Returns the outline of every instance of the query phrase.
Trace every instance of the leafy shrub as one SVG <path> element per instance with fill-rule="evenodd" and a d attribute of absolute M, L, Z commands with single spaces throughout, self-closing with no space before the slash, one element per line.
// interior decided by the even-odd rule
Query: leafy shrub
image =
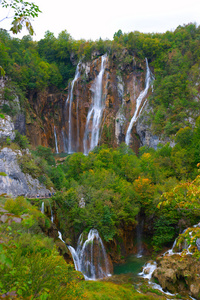
<path fill-rule="evenodd" d="M 23 149 L 29 148 L 30 144 L 28 139 L 25 135 L 21 135 L 18 131 L 15 131 L 15 138 L 14 142 L 18 144 L 22 150 Z"/>

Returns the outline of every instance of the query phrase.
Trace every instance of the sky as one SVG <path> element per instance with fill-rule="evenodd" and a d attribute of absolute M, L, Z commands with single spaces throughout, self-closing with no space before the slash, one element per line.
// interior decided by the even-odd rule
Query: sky
<path fill-rule="evenodd" d="M 119 1 L 115 0 L 73 0 L 69 1 L 65 0 L 59 0 L 55 1 L 47 0 L 31 0 L 28 2 L 33 2 L 38 5 L 42 13 L 39 14 L 39 17 L 34 19 L 33 24 L 34 30 L 36 34 L 33 36 L 33 40 L 39 40 L 43 38 L 46 31 L 53 32 L 56 38 L 61 31 L 66 30 L 74 39 L 97 40 L 100 38 L 105 39 L 112 39 L 115 32 L 121 29 L 123 33 L 128 33 L 132 31 L 139 31 L 145 33 L 173 31 L 180 25 L 191 23 L 189 22 L 200 24 L 200 0 L 170 0 L 166 1 L 154 0 L 123 0 Z M 9 29 L 10 20 L 0 22 L 0 27 Z M 24 29 L 22 33 L 17 35 L 18 39 L 29 33 Z M 5 15 L 5 11 L 1 7 L 0 16 L 0 20 Z"/>

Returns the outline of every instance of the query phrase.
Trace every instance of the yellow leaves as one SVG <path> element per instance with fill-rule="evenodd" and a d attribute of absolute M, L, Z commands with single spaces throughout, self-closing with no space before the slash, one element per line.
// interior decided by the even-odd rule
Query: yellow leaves
<path fill-rule="evenodd" d="M 190 182 L 186 182 L 180 183 L 170 192 L 164 193 L 161 197 L 164 201 L 160 202 L 157 207 L 160 208 L 162 203 L 163 206 L 164 205 L 175 205 L 175 207 L 179 207 L 181 209 L 187 209 L 185 210 L 191 209 L 195 210 L 199 208 L 200 208 L 200 189 L 199 174 L 196 179 L 194 181 Z"/>
<path fill-rule="evenodd" d="M 142 155 L 142 159 L 150 159 L 151 158 L 151 154 L 149 153 L 145 153 Z"/>

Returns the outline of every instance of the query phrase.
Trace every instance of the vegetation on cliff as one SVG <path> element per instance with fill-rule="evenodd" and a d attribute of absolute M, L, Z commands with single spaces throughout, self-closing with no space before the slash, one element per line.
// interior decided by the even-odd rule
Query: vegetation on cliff
<path fill-rule="evenodd" d="M 163 133 L 167 136 L 174 134 L 181 128 L 187 126 L 192 127 L 190 119 L 194 120 L 198 117 L 199 103 L 199 68 L 200 46 L 199 44 L 200 28 L 193 24 L 189 24 L 184 26 L 180 26 L 173 32 L 168 32 L 161 34 L 145 34 L 138 32 L 131 32 L 127 34 L 120 31 L 114 35 L 114 39 L 104 41 L 100 39 L 96 41 L 73 40 L 67 31 L 62 31 L 57 38 L 51 32 L 47 31 L 43 39 L 38 42 L 33 42 L 30 36 L 25 36 L 20 40 L 15 38 L 11 38 L 5 30 L 0 30 L 0 64 L 6 72 L 6 75 L 12 78 L 14 85 L 26 95 L 32 91 L 40 91 L 48 87 L 54 87 L 58 89 L 63 89 L 67 87 L 68 81 L 72 80 L 75 72 L 75 67 L 79 60 L 88 61 L 107 52 L 110 57 L 112 57 L 113 64 L 117 69 L 119 74 L 133 71 L 133 57 L 137 57 L 138 60 L 143 60 L 147 57 L 155 76 L 154 91 L 151 97 L 150 104 L 154 111 L 149 115 L 152 123 L 152 130 L 157 134 Z"/>

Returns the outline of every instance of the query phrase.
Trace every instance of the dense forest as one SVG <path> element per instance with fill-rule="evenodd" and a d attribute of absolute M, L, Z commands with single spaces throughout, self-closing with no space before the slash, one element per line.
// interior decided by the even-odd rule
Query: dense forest
<path fill-rule="evenodd" d="M 19 110 L 26 112 L 30 105 L 28 100 L 30 94 L 48 89 L 53 92 L 61 91 L 67 95 L 66 88 L 73 79 L 78 61 L 87 62 L 106 53 L 117 67 L 117 73 L 124 74 L 133 68 L 133 56 L 140 62 L 147 57 L 154 76 L 153 92 L 149 95 L 149 104 L 151 108 L 148 121 L 154 134 L 164 136 L 174 141 L 173 147 L 168 143 L 158 145 L 157 150 L 143 145 L 136 153 L 124 143 L 112 148 L 109 142 L 96 147 L 87 155 L 80 153 L 55 155 L 50 148 L 40 145 L 34 149 L 26 136 L 17 132 L 14 141 L 8 138 L 0 140 L 1 149 L 7 147 L 23 153 L 18 159 L 21 170 L 37 179 L 49 189 L 53 189 L 54 194 L 50 199 L 42 200 L 19 197 L 14 200 L 1 195 L 0 214 L 4 209 L 10 214 L 11 218 L 20 217 L 22 222 L 2 222 L 0 226 L 1 237 L 0 246 L 0 299 L 2 293 L 9 299 L 102 299 L 155 299 L 156 295 L 142 295 L 137 293 L 133 285 L 116 286 L 111 283 L 91 283 L 83 281 L 83 276 L 75 272 L 73 266 L 65 263 L 67 250 L 52 232 L 59 228 L 67 244 L 75 245 L 81 232 L 87 233 L 93 228 L 97 229 L 105 244 L 107 252 L 113 261 L 122 262 L 128 254 L 136 253 L 136 227 L 142 223 L 142 245 L 146 254 L 156 255 L 171 247 L 176 237 L 186 229 L 198 223 L 200 216 L 200 187 L 199 182 L 200 148 L 200 29 L 194 24 L 179 26 L 174 32 L 144 34 L 139 32 L 124 33 L 120 30 L 114 34 L 113 40 L 104 40 L 100 39 L 96 41 L 74 40 L 67 31 L 61 32 L 57 38 L 48 30 L 43 39 L 35 43 L 30 36 L 25 36 L 21 39 L 13 38 L 4 30 L 0 29 L 0 58 L 1 74 L 5 81 L 5 85 L 1 90 L 1 99 L 7 100 L 1 107 L 1 119 L 7 115 L 14 116 Z M 188 236 L 187 241 L 192 242 L 193 248 L 192 256 L 199 262 L 200 253 L 195 244 L 196 240 L 200 238 L 200 231 L 196 230 L 192 238 Z M 132 231 L 133 246 L 129 252 L 123 238 Z M 50 221 L 50 205 L 56 219 L 53 226 Z M 44 201 L 46 215 L 38 211 Z M 21 107 L 16 106 L 14 100 L 18 94 Z M 109 296 L 101 294 L 103 288 Z M 144 285 L 142 292 L 149 291 Z M 85 207 L 79 206 L 82 200 Z M 121 55 L 125 48 L 126 55 Z M 1 172 L 0 176 L 7 176 Z"/>

